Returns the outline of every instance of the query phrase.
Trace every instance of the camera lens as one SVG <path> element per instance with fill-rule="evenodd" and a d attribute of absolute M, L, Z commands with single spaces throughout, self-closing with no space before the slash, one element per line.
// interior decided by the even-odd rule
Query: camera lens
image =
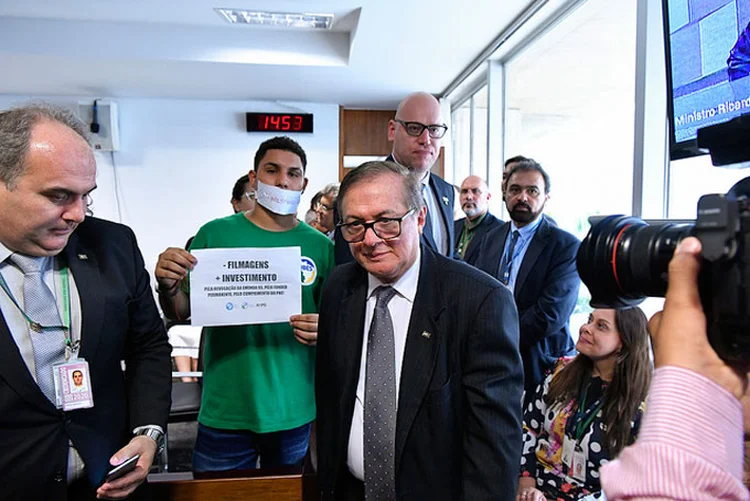
<path fill-rule="evenodd" d="M 580 277 L 591 292 L 591 307 L 619 308 L 637 305 L 647 296 L 664 296 L 666 292 L 668 263 L 678 242 L 692 232 L 693 224 L 667 223 L 650 225 L 638 218 L 620 215 L 614 215 L 598 220 L 592 218 L 591 229 L 579 248 L 577 259 L 577 265 Z"/>

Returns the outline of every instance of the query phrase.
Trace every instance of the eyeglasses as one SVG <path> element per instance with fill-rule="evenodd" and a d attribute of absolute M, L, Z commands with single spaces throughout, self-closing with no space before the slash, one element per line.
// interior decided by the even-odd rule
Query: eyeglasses
<path fill-rule="evenodd" d="M 419 122 L 408 121 L 404 121 L 396 119 L 395 121 L 403 126 L 409 136 L 420 137 L 426 128 L 429 136 L 434 139 L 439 139 L 443 137 L 447 131 L 448 127 L 443 124 L 436 124 L 426 125 Z"/>
<path fill-rule="evenodd" d="M 329 207 L 321 202 L 317 202 L 315 206 L 316 210 L 319 210 L 327 212 L 331 211 L 335 208 L 332 206 Z"/>
<path fill-rule="evenodd" d="M 338 226 L 345 241 L 349 243 L 357 243 L 364 240 L 367 229 L 372 229 L 376 236 L 383 240 L 389 240 L 399 237 L 401 233 L 402 221 L 414 212 L 416 208 L 412 208 L 402 216 L 397 218 L 383 218 L 367 223 L 358 221 L 344 224 L 339 224 Z"/>

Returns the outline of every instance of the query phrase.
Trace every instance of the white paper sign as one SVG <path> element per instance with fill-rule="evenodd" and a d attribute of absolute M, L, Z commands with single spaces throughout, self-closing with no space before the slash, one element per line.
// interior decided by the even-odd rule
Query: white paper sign
<path fill-rule="evenodd" d="M 257 324 L 288 322 L 290 316 L 302 312 L 301 285 L 301 247 L 203 249 L 190 251 L 199 261 L 190 275 L 191 325 L 213 326 Z"/>

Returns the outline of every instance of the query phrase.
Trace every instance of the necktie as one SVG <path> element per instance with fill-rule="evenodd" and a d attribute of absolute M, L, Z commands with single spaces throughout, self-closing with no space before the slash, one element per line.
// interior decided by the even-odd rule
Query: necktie
<path fill-rule="evenodd" d="M 55 402 L 55 394 L 52 365 L 64 361 L 65 338 L 56 301 L 52 292 L 44 282 L 42 276 L 42 268 L 45 258 L 13 254 L 10 259 L 24 273 L 23 288 L 24 310 L 27 316 L 35 323 L 45 327 L 44 329 L 36 329 L 29 326 L 29 330 L 34 356 L 37 384 L 45 395 L 50 401 Z M 57 328 L 47 328 L 53 325 Z"/>
<path fill-rule="evenodd" d="M 365 500 L 370 501 L 384 501 L 395 500 L 395 451 L 396 407 L 395 356 L 393 323 L 387 305 L 396 292 L 392 287 L 382 286 L 375 290 L 377 300 L 368 338 L 366 368 L 364 417 L 364 448 Z"/>
<path fill-rule="evenodd" d="M 501 272 L 502 282 L 507 285 L 509 282 L 513 259 L 514 250 L 520 235 L 519 230 L 514 230 L 512 236 L 508 250 L 507 254 L 503 258 L 502 263 L 500 268 Z"/>

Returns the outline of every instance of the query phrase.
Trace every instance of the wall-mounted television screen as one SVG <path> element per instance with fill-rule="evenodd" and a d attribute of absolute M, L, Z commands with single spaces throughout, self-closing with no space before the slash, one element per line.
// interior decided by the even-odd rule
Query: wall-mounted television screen
<path fill-rule="evenodd" d="M 663 0 L 669 99 L 668 97 L 671 140 L 670 151 L 672 160 L 704 153 L 697 148 L 696 137 L 698 128 L 725 122 L 737 116 L 750 112 L 750 0 Z"/>

